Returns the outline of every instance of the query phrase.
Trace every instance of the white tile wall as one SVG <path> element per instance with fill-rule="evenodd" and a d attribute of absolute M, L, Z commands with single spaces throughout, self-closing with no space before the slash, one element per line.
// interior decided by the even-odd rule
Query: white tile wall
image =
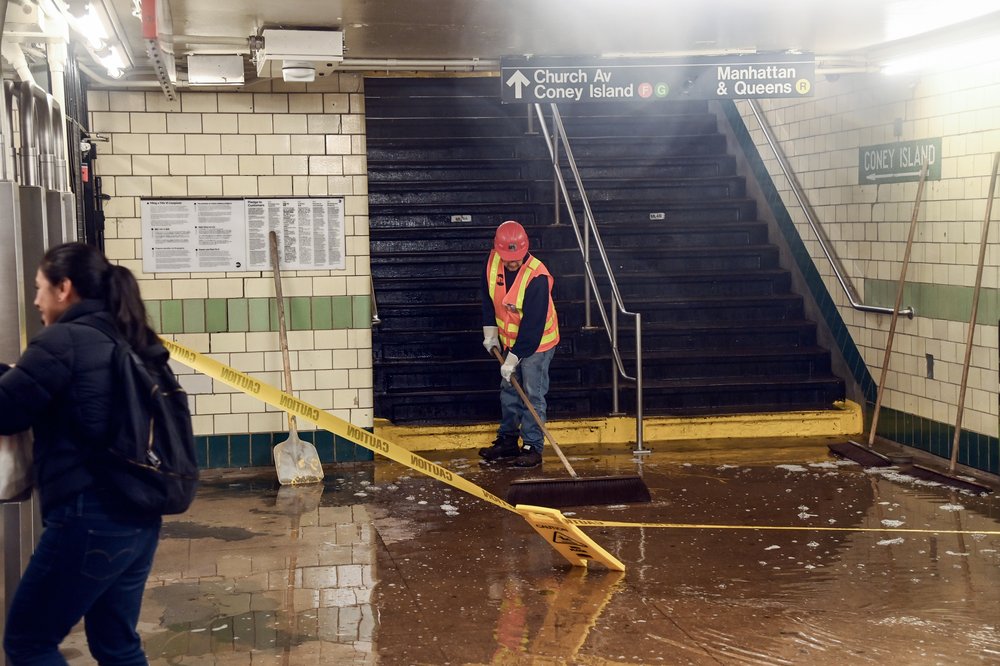
<path fill-rule="evenodd" d="M 923 76 L 912 85 L 912 79 L 896 81 L 879 74 L 845 75 L 835 81 L 817 80 L 814 98 L 802 100 L 767 100 L 760 102 L 836 251 L 859 291 L 864 294 L 865 278 L 898 281 L 918 184 L 858 185 L 857 160 L 859 146 L 893 142 L 893 119 L 902 118 L 902 140 L 942 137 L 942 180 L 926 183 L 907 281 L 971 287 L 974 283 L 993 156 L 1000 148 L 1000 64 L 1000 60 Z M 954 425 L 968 328 L 966 323 L 927 319 L 918 314 L 915 320 L 899 319 L 886 386 L 885 406 Z M 883 363 L 888 317 L 853 312 L 802 215 L 745 101 L 736 103 L 812 258 L 876 381 Z M 963 429 L 998 436 L 998 326 L 977 326 L 963 420 Z M 992 242 L 982 287 L 999 288 L 996 241 Z M 926 379 L 926 352 L 935 355 L 935 379 Z"/>
<path fill-rule="evenodd" d="M 272 196 L 344 196 L 348 255 L 346 271 L 287 272 L 284 285 L 285 295 L 368 295 L 369 287 L 367 184 L 361 76 L 343 73 L 316 84 L 291 86 L 278 81 L 255 85 L 253 92 L 180 92 L 176 101 L 168 101 L 160 92 L 96 91 L 87 93 L 93 129 L 112 138 L 103 148 L 95 168 L 112 200 L 106 203 L 108 256 L 135 271 L 145 300 L 274 297 L 270 274 L 142 274 L 139 197 Z M 289 336 L 294 384 L 304 399 L 364 428 L 373 424 L 370 329 L 354 331 L 292 331 Z M 198 435 L 278 431 L 287 427 L 282 415 L 257 401 L 175 364 L 195 404 L 195 428 Z M 281 385 L 277 333 L 177 334 L 178 341 L 273 384 Z"/>

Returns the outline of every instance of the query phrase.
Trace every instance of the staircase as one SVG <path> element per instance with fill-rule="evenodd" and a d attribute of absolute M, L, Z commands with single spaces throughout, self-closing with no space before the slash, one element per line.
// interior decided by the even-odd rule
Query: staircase
<path fill-rule="evenodd" d="M 366 86 L 372 275 L 382 324 L 374 330 L 375 415 L 397 423 L 488 422 L 499 418 L 497 363 L 481 348 L 480 279 L 496 225 L 514 218 L 528 229 L 532 250 L 555 275 L 554 295 L 563 337 L 551 367 L 550 418 L 606 416 L 611 409 L 612 362 L 606 333 L 584 329 L 584 269 L 566 209 L 554 226 L 552 169 L 542 137 L 527 133 L 526 107 L 500 105 L 498 79 L 367 79 Z M 705 102 L 662 102 L 641 106 L 582 104 L 561 107 L 571 144 L 625 304 L 643 315 L 644 410 L 646 414 L 702 414 L 830 408 L 845 396 L 843 382 L 831 374 L 829 352 L 816 345 L 816 325 L 804 319 L 802 298 L 790 291 L 790 275 L 778 266 L 778 248 L 768 243 L 766 224 L 756 219 L 756 202 L 746 197 L 745 184 Z M 619 342 L 629 373 L 634 374 L 634 336 L 631 319 L 621 316 Z M 634 387 L 623 379 L 620 408 L 634 414 Z M 601 323 L 594 305 L 593 324 Z"/>

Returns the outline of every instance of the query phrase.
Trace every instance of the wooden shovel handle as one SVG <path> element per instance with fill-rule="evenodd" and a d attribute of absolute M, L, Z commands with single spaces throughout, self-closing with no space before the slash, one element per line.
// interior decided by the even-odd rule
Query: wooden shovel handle
<path fill-rule="evenodd" d="M 555 439 L 545 425 L 531 403 L 528 397 L 520 385 L 516 377 L 512 373 L 510 382 L 516 390 L 522 401 L 529 411 L 546 438 L 552 446 L 569 474 L 575 478 L 579 477 L 563 453 Z M 494 346 L 491 350 L 495 358 L 503 365 L 504 359 L 501 355 L 500 349 Z"/>
<path fill-rule="evenodd" d="M 275 231 L 270 231 L 268 235 L 277 303 L 277 310 L 279 326 L 279 342 L 282 355 L 285 392 L 292 394 L 292 379 L 288 346 L 286 322 L 280 271 L 280 263 L 277 237 Z M 289 424 L 292 431 L 296 430 L 295 416 L 289 414 Z"/>

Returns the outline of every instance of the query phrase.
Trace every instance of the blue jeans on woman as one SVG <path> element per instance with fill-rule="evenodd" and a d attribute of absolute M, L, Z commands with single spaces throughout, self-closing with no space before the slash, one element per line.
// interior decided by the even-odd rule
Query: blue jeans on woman
<path fill-rule="evenodd" d="M 72 500 L 49 511 L 44 518 L 45 529 L 14 596 L 8 615 L 4 638 L 4 649 L 11 665 L 66 665 L 66 661 L 59 652 L 59 645 L 80 619 L 85 617 L 85 630 L 91 655 L 102 665 L 130 666 L 148 664 L 136 629 L 143 593 L 159 538 L 161 518 L 130 518 L 108 512 L 117 500 L 106 491 L 86 490 Z"/>
<path fill-rule="evenodd" d="M 516 437 L 519 433 L 525 448 L 532 448 L 541 454 L 544 444 L 544 434 L 522 401 L 512 383 L 501 380 L 500 392 L 501 418 L 498 435 Z M 515 370 L 515 375 L 543 423 L 546 419 L 546 395 L 549 388 L 549 367 L 555 352 L 554 348 L 543 352 L 537 352 L 521 360 Z"/>

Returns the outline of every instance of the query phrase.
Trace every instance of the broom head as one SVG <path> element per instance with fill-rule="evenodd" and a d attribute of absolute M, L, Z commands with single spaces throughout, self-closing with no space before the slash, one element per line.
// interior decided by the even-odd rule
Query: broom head
<path fill-rule="evenodd" d="M 508 489 L 506 500 L 513 505 L 524 504 L 553 508 L 595 505 L 609 505 L 631 503 L 651 503 L 650 491 L 639 475 L 579 478 L 537 479 L 526 479 L 513 481 Z"/>

